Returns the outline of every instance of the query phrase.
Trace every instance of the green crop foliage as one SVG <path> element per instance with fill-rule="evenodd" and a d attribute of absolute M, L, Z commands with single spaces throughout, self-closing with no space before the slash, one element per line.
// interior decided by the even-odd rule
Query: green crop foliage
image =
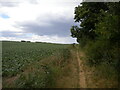
<path fill-rule="evenodd" d="M 31 64 L 31 63 L 39 61 L 47 57 L 54 55 L 56 55 L 57 52 L 70 52 L 67 50 L 66 49 L 69 45 L 62 44 L 64 45 L 58 44 L 43 43 L 27 42 L 23 42 L 7 41 L 3 41 L 2 44 L 2 69 L 3 77 L 9 77 L 14 76 L 22 72 L 26 66 Z M 63 54 L 63 56 L 65 59 L 69 56 L 64 56 Z"/>

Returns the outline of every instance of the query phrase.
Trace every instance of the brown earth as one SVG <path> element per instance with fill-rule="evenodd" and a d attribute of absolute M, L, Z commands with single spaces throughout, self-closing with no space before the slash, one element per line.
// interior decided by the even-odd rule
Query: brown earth
<path fill-rule="evenodd" d="M 87 88 L 86 79 L 85 71 L 83 65 L 82 60 L 81 62 L 80 57 L 83 55 L 78 53 L 80 52 L 77 51 L 77 59 L 79 67 L 78 70 L 79 68 L 79 84 L 80 88 Z"/>

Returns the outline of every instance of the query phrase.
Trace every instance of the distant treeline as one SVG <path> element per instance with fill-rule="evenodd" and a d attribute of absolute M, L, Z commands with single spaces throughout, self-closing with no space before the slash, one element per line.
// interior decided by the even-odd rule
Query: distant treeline
<path fill-rule="evenodd" d="M 20 40 L 22 41 L 20 42 L 29 42 L 30 44 L 31 41 Z M 48 43 L 46 42 L 40 42 L 36 41 L 35 43 Z"/>
<path fill-rule="evenodd" d="M 30 41 L 20 40 L 22 41 L 20 42 L 32 42 Z"/>

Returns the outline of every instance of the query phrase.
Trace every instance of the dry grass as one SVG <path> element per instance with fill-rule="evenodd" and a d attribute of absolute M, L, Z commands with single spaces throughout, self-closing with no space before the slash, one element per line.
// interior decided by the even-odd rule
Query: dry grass
<path fill-rule="evenodd" d="M 57 88 L 79 88 L 79 82 L 78 84 L 79 80 L 78 76 L 79 78 L 78 73 L 78 64 L 76 55 L 76 51 L 75 50 L 71 50 L 71 55 L 73 56 L 69 59 L 69 63 L 62 69 L 64 71 L 60 73 L 62 73 L 62 76 L 57 79 L 56 89 Z"/>
<path fill-rule="evenodd" d="M 106 76 L 108 73 L 108 71 L 104 72 L 105 69 L 107 70 L 107 68 L 105 68 L 101 67 L 103 66 L 101 65 L 94 67 L 89 66 L 89 62 L 88 64 L 85 54 L 83 52 L 79 52 L 84 54 L 83 55 L 81 58 L 84 68 L 85 76 L 86 78 L 87 88 L 117 88 L 118 86 L 117 77 L 116 76 L 118 75 L 112 76 L 110 77 L 112 78 L 106 78 Z M 108 69 L 110 69 L 109 67 Z"/>
<path fill-rule="evenodd" d="M 23 82 L 27 82 L 29 83 L 28 81 L 33 79 L 34 77 L 39 77 L 39 74 L 41 74 L 41 72 L 45 72 L 45 69 L 41 67 L 48 67 L 48 69 L 52 72 L 50 76 L 49 77 L 48 75 L 49 81 L 46 87 L 63 88 L 74 88 L 78 87 L 78 64 L 76 58 L 77 60 L 75 53 L 76 55 L 75 50 L 72 50 L 70 55 L 71 55 L 69 59 L 68 57 L 65 61 L 64 59 L 65 58 L 57 55 L 56 56 L 52 56 L 45 58 L 42 60 L 34 62 L 33 63 L 28 65 L 24 67 L 21 73 L 16 75 L 17 76 L 11 77 L 3 78 L 3 84 L 4 88 L 6 87 L 10 88 L 14 88 L 17 87 L 17 83 L 20 88 L 22 86 L 19 86 L 22 81 Z M 53 80 L 53 83 L 50 81 L 51 80 Z M 35 76 L 34 75 L 34 74 L 38 74 Z"/>

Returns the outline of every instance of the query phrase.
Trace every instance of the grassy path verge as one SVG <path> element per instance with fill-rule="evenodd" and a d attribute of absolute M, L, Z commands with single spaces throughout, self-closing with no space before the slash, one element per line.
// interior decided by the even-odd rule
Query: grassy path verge
<path fill-rule="evenodd" d="M 79 77 L 78 76 L 79 82 L 80 89 L 81 88 L 115 88 L 119 86 L 118 83 L 118 78 L 116 74 L 112 69 L 111 67 L 103 63 L 103 64 L 95 66 L 97 67 L 91 66 L 90 67 L 88 60 L 87 62 L 86 56 L 83 51 L 78 49 L 77 47 L 76 50 L 77 48 L 76 53 L 77 58 L 79 73 L 78 71 Z"/>

